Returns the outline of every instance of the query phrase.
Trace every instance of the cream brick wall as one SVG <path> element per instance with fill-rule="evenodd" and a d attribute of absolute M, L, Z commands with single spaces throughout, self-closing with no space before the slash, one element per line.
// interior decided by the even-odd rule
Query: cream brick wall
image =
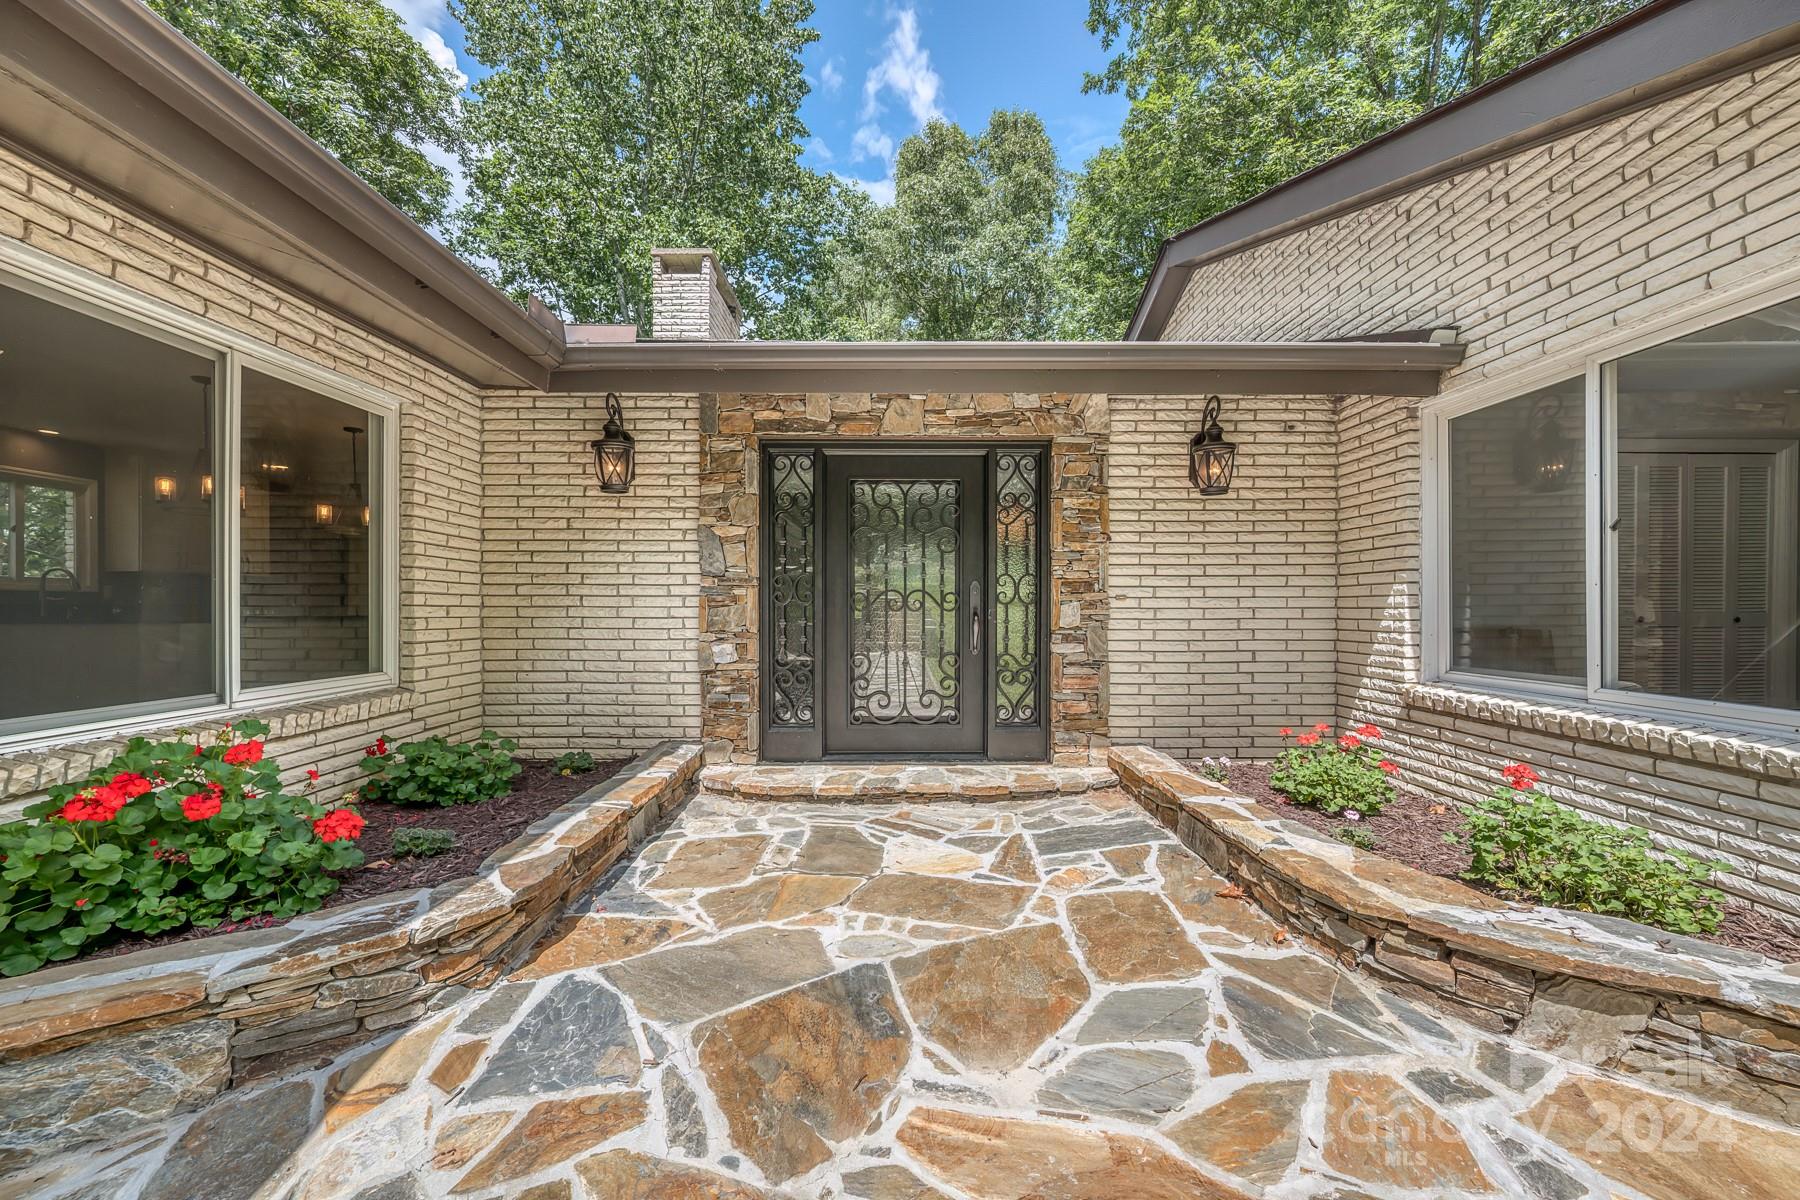
<path fill-rule="evenodd" d="M 1691 308 L 1710 293 L 1748 289 L 1793 266 L 1800 255 L 1800 59 L 1788 59 L 1204 266 L 1190 279 L 1164 336 L 1173 339 L 1313 339 L 1451 324 L 1470 349 L 1463 365 L 1446 378 L 1446 397 L 1472 385 L 1505 390 L 1504 380 L 1595 344 L 1624 338 Z M 1772 908 L 1800 913 L 1800 796 L 1788 754 L 1764 751 L 1762 740 L 1691 737 L 1699 749 L 1678 753 L 1690 730 L 1506 703 L 1431 699 L 1420 683 L 1420 424 L 1416 402 L 1364 397 L 1346 400 L 1338 413 L 1338 713 L 1340 721 L 1373 719 L 1392 734 L 1390 749 L 1415 787 L 1462 800 L 1487 795 L 1503 762 L 1524 759 L 1542 770 L 1550 794 L 1589 811 L 1649 828 L 1663 840 L 1724 858 L 1738 868 L 1729 889 Z"/>
<path fill-rule="evenodd" d="M 650 335 L 657 340 L 737 340 L 740 336 L 740 321 L 726 301 L 715 272 L 719 270 L 716 259 L 707 251 L 652 252 L 652 318 Z"/>
<path fill-rule="evenodd" d="M 605 395 L 496 392 L 484 396 L 483 629 L 487 723 L 533 753 L 551 754 L 574 748 L 602 752 L 635 752 L 668 737 L 698 737 L 700 693 L 696 647 L 700 582 L 698 552 L 699 434 L 697 397 L 678 395 L 623 396 L 624 424 L 635 440 L 636 480 L 626 496 L 600 493 L 588 443 L 599 435 L 605 416 Z"/>
<path fill-rule="evenodd" d="M 1319 398 L 1226 398 L 1221 422 L 1240 447 L 1237 475 L 1229 496 L 1203 499 L 1187 479 L 1187 444 L 1200 425 L 1202 398 L 1111 397 L 1109 584 L 1112 592 L 1109 695 L 1113 740 L 1147 743 L 1179 756 L 1269 757 L 1279 747 L 1278 728 L 1330 718 L 1335 702 L 1334 653 L 1337 611 L 1336 418 L 1331 400 Z"/>
<path fill-rule="evenodd" d="M 1709 291 L 1738 286 L 1794 265 L 1800 246 L 1800 58 L 1790 58 L 1203 266 L 1190 279 L 1163 335 L 1165 340 L 1309 340 L 1432 326 L 1456 326 L 1469 354 L 1445 382 L 1448 391 L 1652 322 Z"/>
<path fill-rule="evenodd" d="M 360 749 L 378 733 L 407 737 L 425 730 L 460 738 L 480 731 L 482 711 L 480 615 L 481 414 L 473 388 L 435 366 L 259 279 L 5 147 L 0 147 L 0 238 L 23 243 L 80 268 L 384 390 L 401 402 L 401 692 L 340 703 L 309 705 L 275 714 L 280 738 L 271 747 L 294 772 L 316 765 L 333 786 L 355 779 Z M 31 755 L 0 756 L 0 811 L 13 808 L 37 791 L 103 763 L 112 743 L 98 741 Z"/>

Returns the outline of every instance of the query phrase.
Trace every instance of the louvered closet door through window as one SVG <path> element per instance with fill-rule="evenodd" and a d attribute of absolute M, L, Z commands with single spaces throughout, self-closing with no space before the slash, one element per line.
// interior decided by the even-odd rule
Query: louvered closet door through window
<path fill-rule="evenodd" d="M 1784 639 L 1794 614 L 1795 546 L 1779 509 L 1781 456 L 1772 454 L 1621 451 L 1618 456 L 1617 531 L 1618 672 L 1621 684 L 1658 694 L 1761 705 L 1794 706 L 1796 683 L 1783 655 L 1771 655 L 1771 643 Z"/>

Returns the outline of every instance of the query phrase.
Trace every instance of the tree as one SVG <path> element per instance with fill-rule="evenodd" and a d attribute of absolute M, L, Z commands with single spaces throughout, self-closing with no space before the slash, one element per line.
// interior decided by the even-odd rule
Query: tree
<path fill-rule="evenodd" d="M 1132 102 L 1118 142 L 1095 155 L 1076 184 L 1058 275 L 1067 298 L 1062 332 L 1070 337 L 1117 337 L 1124 331 L 1162 240 L 1503 73 L 1636 6 L 1643 0 L 1275 0 L 1090 0 L 1089 28 L 1116 54 L 1086 89 L 1124 93 Z"/>
<path fill-rule="evenodd" d="M 469 202 L 459 215 L 453 244 L 517 298 L 536 293 L 572 321 L 628 321 L 650 328 L 650 249 L 659 246 L 708 246 L 719 254 L 754 329 L 761 330 L 781 301 L 811 275 L 823 240 L 840 220 L 833 181 L 798 162 L 808 132 L 797 111 L 807 91 L 799 55 L 818 35 L 805 25 L 813 10 L 812 0 L 461 0 L 452 7 L 465 27 L 467 51 L 493 71 L 476 83 L 465 110 L 470 141 Z"/>
<path fill-rule="evenodd" d="M 455 77 L 437 65 L 380 0 L 146 0 L 150 7 L 389 200 L 423 225 L 436 225 L 444 219 L 452 190 L 448 174 L 424 153 L 432 145 L 451 152 L 458 144 Z"/>
<path fill-rule="evenodd" d="M 834 339 L 1027 340 L 1051 337 L 1055 325 L 1056 293 L 1052 258 L 1065 187 L 1052 143 L 1037 115 L 1027 112 L 996 111 L 981 136 L 972 138 L 956 124 L 936 119 L 901 145 L 895 167 L 896 199 L 890 207 L 854 204 L 844 228 L 828 245 L 820 271 L 796 299 L 793 323 L 799 335 Z"/>

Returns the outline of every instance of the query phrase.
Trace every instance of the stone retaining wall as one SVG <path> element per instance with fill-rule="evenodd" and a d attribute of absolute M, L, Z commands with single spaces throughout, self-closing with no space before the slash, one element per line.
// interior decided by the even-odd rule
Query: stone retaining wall
<path fill-rule="evenodd" d="M 473 988 L 484 988 L 521 957 L 566 907 L 693 789 L 701 758 L 698 744 L 664 743 L 603 783 L 548 815 L 485 860 L 474 876 L 303 917 L 279 928 L 223 935 L 45 970 L 0 985 L 0 1173 L 40 1155 L 99 1139 L 118 1139 L 147 1124 L 201 1106 L 220 1092 L 249 1081 L 316 1066 Z"/>
<path fill-rule="evenodd" d="M 1164 754 L 1144 747 L 1114 747 L 1108 756 L 1125 790 L 1213 867 L 1318 950 L 1479 1027 L 1507 1033 L 1563 1057 L 1643 1077 L 1648 1083 L 1800 1126 L 1800 966 L 1603 916 L 1507 902 L 1335 841 L 1189 772 Z"/>

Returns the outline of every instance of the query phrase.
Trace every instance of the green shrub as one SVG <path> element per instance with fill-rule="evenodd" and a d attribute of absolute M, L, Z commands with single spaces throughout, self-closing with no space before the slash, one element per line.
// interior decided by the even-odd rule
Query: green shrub
<path fill-rule="evenodd" d="M 453 744 L 438 736 L 390 748 L 384 737 L 367 749 L 361 766 L 368 776 L 361 790 L 365 799 L 405 804 L 448 806 L 486 801 L 508 792 L 511 781 L 523 768 L 510 756 L 517 744 L 486 731 L 474 742 Z"/>
<path fill-rule="evenodd" d="M 559 755 L 553 762 L 554 769 L 561 775 L 566 777 L 589 772 L 595 769 L 596 762 L 591 752 L 581 751 L 572 751 Z"/>
<path fill-rule="evenodd" d="M 282 791 L 278 764 L 264 755 L 265 724 L 247 721 L 225 729 L 212 745 L 133 739 L 110 764 L 80 784 L 55 787 L 47 799 L 25 809 L 25 819 L 0 828 L 0 974 L 19 975 L 67 958 L 121 933 L 152 935 L 191 925 L 207 927 L 256 915 L 285 918 L 316 909 L 339 885 L 329 872 L 355 867 L 364 860 L 354 843 L 364 823 L 352 808 L 331 808 Z"/>
<path fill-rule="evenodd" d="M 1389 778 L 1399 770 L 1369 744 L 1382 738 L 1379 728 L 1366 723 L 1339 737 L 1331 739 L 1329 725 L 1320 724 L 1296 736 L 1289 728 L 1280 733 L 1295 742 L 1280 754 L 1270 775 L 1270 785 L 1294 802 L 1332 814 L 1348 811 L 1373 814 L 1394 799 L 1395 791 Z"/>
<path fill-rule="evenodd" d="M 1472 863 L 1463 877 L 1486 883 L 1504 892 L 1549 905 L 1619 916 L 1680 933 L 1712 932 L 1722 918 L 1723 893 L 1706 885 L 1729 867 L 1676 850 L 1655 850 L 1647 832 L 1586 817 L 1535 790 L 1538 775 L 1527 766 L 1515 763 L 1503 772 L 1508 784 L 1469 811 L 1461 828 L 1446 839 L 1469 848 Z"/>
<path fill-rule="evenodd" d="M 395 831 L 392 838 L 393 853 L 398 857 L 432 857 L 451 851 L 457 845 L 457 835 L 453 830 L 433 828 L 400 828 Z"/>
<path fill-rule="evenodd" d="M 1333 835 L 1339 840 L 1353 847 L 1364 850 L 1373 850 L 1378 842 L 1375 835 L 1369 830 L 1346 824 L 1337 828 Z"/>

